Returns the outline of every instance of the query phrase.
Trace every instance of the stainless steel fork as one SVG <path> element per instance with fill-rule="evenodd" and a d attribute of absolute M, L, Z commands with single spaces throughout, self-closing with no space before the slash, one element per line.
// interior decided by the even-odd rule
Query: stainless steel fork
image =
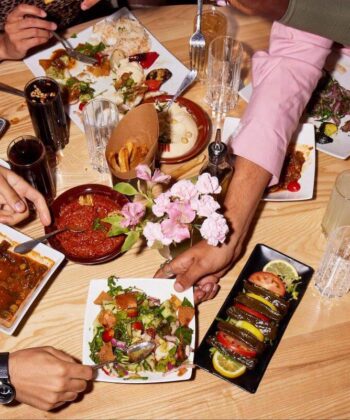
<path fill-rule="evenodd" d="M 190 50 L 190 63 L 191 69 L 196 69 L 199 75 L 202 73 L 205 61 L 205 49 L 206 43 L 205 38 L 201 31 L 202 10 L 203 6 L 203 0 L 197 0 L 197 8 L 196 25 L 196 29 L 191 37 L 189 42 Z"/>
<path fill-rule="evenodd" d="M 60 42 L 66 51 L 69 56 L 76 59 L 76 60 L 89 64 L 97 64 L 98 60 L 95 58 L 79 52 L 75 50 L 71 43 L 66 39 L 60 36 L 55 32 L 53 31 L 52 33 L 55 38 Z"/>

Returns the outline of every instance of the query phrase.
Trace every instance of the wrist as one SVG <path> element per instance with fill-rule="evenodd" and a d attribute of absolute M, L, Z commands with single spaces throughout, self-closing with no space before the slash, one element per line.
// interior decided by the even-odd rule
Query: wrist
<path fill-rule="evenodd" d="M 1 34 L 0 37 L 0 61 L 6 60 L 11 58 L 8 53 L 7 50 L 6 43 L 5 34 Z"/>
<path fill-rule="evenodd" d="M 10 381 L 9 364 L 9 353 L 0 353 L 0 404 L 7 404 L 13 401 L 16 395 L 15 389 L 13 385 L 12 385 Z"/>

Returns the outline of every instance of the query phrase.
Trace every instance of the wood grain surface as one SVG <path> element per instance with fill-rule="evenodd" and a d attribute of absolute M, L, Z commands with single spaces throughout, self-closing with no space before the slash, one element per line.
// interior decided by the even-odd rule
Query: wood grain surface
<path fill-rule="evenodd" d="M 290 419 L 350 418 L 350 333 L 350 295 L 337 302 L 322 302 L 312 283 L 294 316 L 256 394 L 251 395 L 201 370 L 195 372 L 193 380 L 178 383 L 143 385 L 94 383 L 88 393 L 81 400 L 53 413 L 45 413 L 25 405 L 0 408 L 0 418 L 15 419 L 42 418 L 97 419 L 111 418 L 128 419 L 257 419 Z M 151 277 L 163 260 L 155 250 L 147 250 L 139 254 L 135 248 L 113 262 L 97 266 L 81 266 L 68 262 L 51 281 L 27 315 L 14 336 L 0 335 L 0 350 L 7 351 L 42 345 L 53 345 L 77 357 L 81 358 L 83 320 L 88 287 L 90 279 L 105 277 L 113 273 L 125 277 Z M 341 171 L 349 168 L 349 161 L 342 161 L 318 152 L 315 194 L 314 200 L 291 203 L 262 203 L 257 214 L 247 247 L 243 255 L 221 282 L 221 290 L 214 300 L 200 305 L 198 309 L 198 340 L 202 338 L 255 245 L 263 243 L 317 268 L 325 244 L 320 225 L 335 177 Z M 153 9 L 141 10 L 134 12 L 143 24 L 180 60 L 188 65 L 188 39 L 192 31 L 195 6 L 170 6 Z M 72 124 L 69 144 L 62 153 L 56 174 L 59 193 L 71 187 L 88 182 L 109 184 L 110 180 L 101 176 L 88 165 L 85 136 Z M 270 24 L 262 19 L 242 16 L 227 9 L 231 33 L 244 44 L 247 57 L 258 49 L 267 48 Z M 15 137 L 33 132 L 25 103 L 19 98 L 0 92 L 0 115 L 13 123 L 0 142 L 0 157 L 5 158 L 7 145 Z M 21 89 L 32 76 L 23 62 L 5 62 L 0 65 L 0 80 Z M 205 86 L 198 83 L 185 94 L 208 111 L 204 100 Z M 21 228 L 28 235 L 37 236 L 44 231 L 37 219 Z M 239 116 L 244 111 L 245 105 L 241 100 L 232 115 Z M 163 168 L 169 172 L 176 169 L 176 165 Z M 69 31 L 78 31 L 87 24 Z M 246 67 L 244 75 L 249 77 Z"/>

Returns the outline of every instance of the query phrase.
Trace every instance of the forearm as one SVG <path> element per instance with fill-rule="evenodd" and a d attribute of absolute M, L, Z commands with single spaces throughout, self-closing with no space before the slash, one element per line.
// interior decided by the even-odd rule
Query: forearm
<path fill-rule="evenodd" d="M 320 35 L 332 40 L 346 45 L 350 45 L 350 7 L 349 0 L 289 0 L 289 6 L 287 11 L 280 21 L 283 24 L 299 29 Z"/>
<path fill-rule="evenodd" d="M 236 7 L 236 8 L 244 13 L 252 15 L 259 15 L 267 18 L 271 20 L 277 20 L 281 19 L 286 12 L 288 7 L 289 0 L 233 0 L 228 0 L 232 6 Z"/>

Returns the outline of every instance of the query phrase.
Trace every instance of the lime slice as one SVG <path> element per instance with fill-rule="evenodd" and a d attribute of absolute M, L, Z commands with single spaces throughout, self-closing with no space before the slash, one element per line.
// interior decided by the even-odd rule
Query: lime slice
<path fill-rule="evenodd" d="M 297 271 L 293 265 L 292 265 L 288 262 L 284 260 L 280 260 L 276 259 L 277 260 L 272 260 L 264 266 L 263 271 L 273 273 L 279 276 L 288 284 L 292 283 L 293 281 L 298 280 L 299 276 Z"/>
<path fill-rule="evenodd" d="M 246 366 L 245 366 L 238 362 L 228 358 L 218 351 L 217 350 L 214 354 L 212 362 L 214 369 L 223 376 L 229 378 L 236 378 L 244 374 L 246 370 Z"/>
<path fill-rule="evenodd" d="M 264 336 L 259 329 L 252 324 L 244 320 L 238 320 L 235 325 L 239 328 L 245 329 L 245 330 L 250 332 L 252 334 L 261 342 L 265 341 L 264 340 Z"/>

